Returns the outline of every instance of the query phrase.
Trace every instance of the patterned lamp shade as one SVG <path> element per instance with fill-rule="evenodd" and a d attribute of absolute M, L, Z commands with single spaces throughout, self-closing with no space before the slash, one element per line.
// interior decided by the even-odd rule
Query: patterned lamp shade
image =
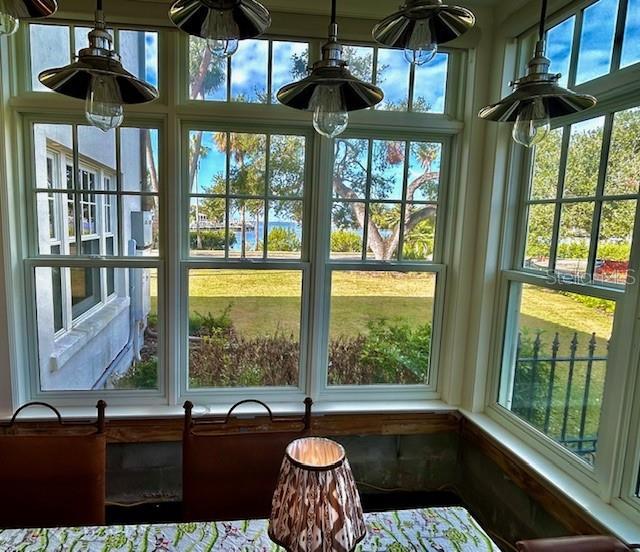
<path fill-rule="evenodd" d="M 289 552 L 347 552 L 353 550 L 358 542 L 364 538 L 366 531 L 360 499 L 344 449 L 341 445 L 330 440 L 319 438 L 302 438 L 289 444 L 282 464 L 278 485 L 274 494 L 269 525 L 269 538 Z"/>

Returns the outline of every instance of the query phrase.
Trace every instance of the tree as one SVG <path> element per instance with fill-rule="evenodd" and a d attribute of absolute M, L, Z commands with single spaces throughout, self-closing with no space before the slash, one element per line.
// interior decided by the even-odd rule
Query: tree
<path fill-rule="evenodd" d="M 255 134 L 230 133 L 228 146 L 231 163 L 229 170 L 229 186 L 233 195 L 264 197 L 267 178 L 271 187 L 269 194 L 275 196 L 301 196 L 304 179 L 304 138 L 292 136 L 272 136 L 270 147 L 270 176 L 266 176 L 266 164 L 267 150 L 265 135 Z M 189 60 L 190 76 L 190 99 L 204 99 L 226 84 L 225 61 L 218 60 L 212 56 L 205 41 L 191 38 L 190 43 Z M 234 200 L 230 208 L 239 212 L 241 228 L 241 254 L 245 257 L 247 249 L 247 217 L 252 216 L 255 229 L 254 249 L 258 249 L 260 244 L 259 227 L 264 215 L 264 200 L 239 198 Z M 190 144 L 189 180 L 191 189 L 195 186 L 199 164 L 209 151 L 203 144 L 203 131 L 192 132 Z M 198 203 L 199 212 L 204 213 L 211 221 L 224 221 L 225 208 L 223 200 L 208 198 Z M 272 204 L 275 216 L 288 216 L 297 221 L 302 220 L 302 202 L 279 202 Z M 300 78 L 306 74 L 307 55 L 293 54 L 290 64 L 291 78 Z M 215 175 L 206 192 L 225 195 L 226 191 L 226 175 Z M 227 133 L 214 133 L 214 145 L 220 152 L 227 153 Z M 260 100 L 266 103 L 267 98 L 263 96 Z"/>
<path fill-rule="evenodd" d="M 333 180 L 334 193 L 338 198 L 352 201 L 339 205 L 334 212 L 337 225 L 342 229 L 352 228 L 355 224 L 363 230 L 367 224 L 369 246 L 376 260 L 391 260 L 397 252 L 402 227 L 400 203 L 389 205 L 380 203 L 372 203 L 370 215 L 367 220 L 364 203 L 353 201 L 366 197 L 368 140 L 338 139 L 335 146 L 335 156 Z M 437 208 L 433 205 L 411 205 L 418 191 L 423 191 L 434 197 L 433 192 L 437 190 L 439 179 L 439 171 L 434 171 L 433 166 L 439 156 L 439 145 L 427 143 L 416 143 L 412 145 L 414 155 L 419 159 L 423 172 L 414 178 L 407 184 L 406 199 L 408 203 L 404 217 L 404 230 L 406 236 L 423 221 L 435 219 Z M 374 169 L 370 175 L 371 189 L 375 189 L 377 198 L 384 199 L 390 196 L 395 187 L 394 179 L 386 174 L 388 168 L 398 165 L 404 167 L 404 142 L 377 142 L 378 149 L 373 154 Z"/>
<path fill-rule="evenodd" d="M 637 194 L 640 186 L 640 110 L 635 109 L 616 113 L 609 151 L 605 186 L 605 195 Z M 603 127 L 598 125 L 584 127 L 574 126 L 571 137 L 564 183 L 564 198 L 593 197 L 596 193 L 602 153 Z M 603 202 L 601 222 L 598 236 L 601 245 L 607 245 L 607 256 L 626 261 L 629 257 L 630 245 L 635 219 L 636 203 L 633 199 Z M 594 209 L 594 202 L 588 201 L 567 204 L 563 207 L 561 223 L 562 233 L 559 248 L 560 256 L 572 258 L 584 258 L 588 255 Z M 532 200 L 556 198 L 558 186 L 562 136 L 561 130 L 556 130 L 536 148 L 531 195 Z M 549 204 L 533 207 L 529 215 L 527 257 L 548 256 L 551 243 L 555 207 Z"/>

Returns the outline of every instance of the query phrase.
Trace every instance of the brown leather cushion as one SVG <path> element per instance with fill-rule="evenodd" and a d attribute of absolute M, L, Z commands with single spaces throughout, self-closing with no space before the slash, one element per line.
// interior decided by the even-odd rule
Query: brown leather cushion
<path fill-rule="evenodd" d="M 270 516 L 271 502 L 287 444 L 301 436 L 300 432 L 284 432 L 242 433 L 230 435 L 198 435 L 187 431 L 183 441 L 183 509 L 186 520 L 224 520 L 262 518 Z"/>
<path fill-rule="evenodd" d="M 571 537 L 551 539 L 542 539 L 523 541 L 516 543 L 517 547 L 520 552 L 628 552 L 630 549 L 621 542 L 613 537 L 601 536 L 578 536 L 576 537 Z"/>
<path fill-rule="evenodd" d="M 0 435 L 0 527 L 39 527 L 104 524 L 105 518 L 105 435 L 95 434 L 83 436 L 34 436 Z"/>

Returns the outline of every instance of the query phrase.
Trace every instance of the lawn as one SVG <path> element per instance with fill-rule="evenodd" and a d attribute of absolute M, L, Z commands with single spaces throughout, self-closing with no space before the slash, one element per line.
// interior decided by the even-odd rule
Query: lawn
<path fill-rule="evenodd" d="M 189 313 L 218 315 L 231 304 L 230 316 L 236 330 L 245 337 L 252 338 L 280 333 L 297 337 L 299 333 L 302 289 L 302 271 L 244 270 L 216 270 L 204 269 L 191 271 L 189 283 Z M 369 321 L 382 318 L 393 320 L 401 319 L 415 325 L 431 321 L 435 288 L 435 276 L 431 274 L 411 274 L 364 272 L 335 272 L 333 276 L 330 327 L 332 340 L 339 336 L 354 337 L 367 333 Z M 588 305 L 569 296 L 539 288 L 524 286 L 520 316 L 520 328 L 532 340 L 538 332 L 542 332 L 541 356 L 550 356 L 552 339 L 557 331 L 560 342 L 559 356 L 569 356 L 571 339 L 577 332 L 578 342 L 577 356 L 586 356 L 592 332 L 597 336 L 596 355 L 605 355 L 614 316 L 600 305 Z M 599 409 L 606 371 L 605 362 L 595 362 L 593 368 L 586 434 L 596 434 L 599 423 Z M 568 363 L 558 363 L 556 371 L 553 396 L 554 409 L 550 431 L 557 436 L 560 427 L 567 385 Z M 575 364 L 569 433 L 577 432 L 585 384 L 586 362 Z M 156 293 L 152 282 L 152 295 Z M 539 385 L 547 388 L 543 380 Z"/>

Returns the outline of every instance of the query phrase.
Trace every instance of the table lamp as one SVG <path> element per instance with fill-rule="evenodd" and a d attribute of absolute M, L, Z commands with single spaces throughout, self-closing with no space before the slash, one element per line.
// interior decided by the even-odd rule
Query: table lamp
<path fill-rule="evenodd" d="M 288 445 L 282 465 L 276 490 L 274 494 L 268 533 L 272 541 L 290 552 L 349 552 L 364 538 L 366 531 L 359 494 L 343 447 L 337 443 L 323 438 L 303 438 L 294 441 Z"/>

